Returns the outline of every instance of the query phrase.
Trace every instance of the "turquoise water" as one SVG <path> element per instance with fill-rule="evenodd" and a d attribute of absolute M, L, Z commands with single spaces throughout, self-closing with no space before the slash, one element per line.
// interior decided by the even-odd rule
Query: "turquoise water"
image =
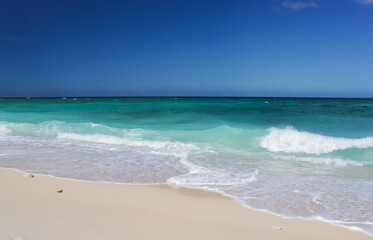
<path fill-rule="evenodd" d="M 149 184 L 158 183 L 170 183 L 199 188 L 208 188 L 232 196 L 248 207 L 267 210 L 281 215 L 308 218 L 321 218 L 339 225 L 360 229 L 373 234 L 373 100 L 365 99 L 290 99 L 268 98 L 47 98 L 43 99 L 0 99 L 0 166 L 57 176 L 96 181 Z"/>

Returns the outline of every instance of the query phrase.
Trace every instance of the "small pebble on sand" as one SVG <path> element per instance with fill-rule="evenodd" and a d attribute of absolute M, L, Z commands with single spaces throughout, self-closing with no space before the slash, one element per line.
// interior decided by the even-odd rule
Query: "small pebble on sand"
<path fill-rule="evenodd" d="M 30 173 L 25 173 L 23 176 L 27 178 L 34 178 L 34 175 Z"/>

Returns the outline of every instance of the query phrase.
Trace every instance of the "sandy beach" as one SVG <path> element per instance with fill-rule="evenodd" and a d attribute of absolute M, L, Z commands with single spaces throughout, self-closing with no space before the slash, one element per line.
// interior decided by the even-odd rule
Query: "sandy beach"
<path fill-rule="evenodd" d="M 196 1 L 181 0 L 173 1 L 21 1 L 0 1 L 0 240 L 310 240 L 373 240 L 373 60 L 373 0 L 324 1 L 320 0 Z"/>
<path fill-rule="evenodd" d="M 28 176 L 24 173 L 16 170 L 6 169 L 0 169 L 0 239 L 28 239 L 32 240 L 55 239 L 175 239 L 348 239 L 373 239 L 368 235 L 319 221 L 311 221 L 295 219 L 286 219 L 266 213 L 245 208 L 233 199 L 212 192 L 165 185 L 144 186 L 85 182 L 40 175 Z"/>

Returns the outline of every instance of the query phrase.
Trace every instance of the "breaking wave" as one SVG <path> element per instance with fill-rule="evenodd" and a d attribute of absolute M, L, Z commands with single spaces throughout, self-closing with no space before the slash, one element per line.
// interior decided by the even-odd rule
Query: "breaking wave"
<path fill-rule="evenodd" d="M 125 129 L 113 128 L 105 125 L 92 123 L 69 123 L 58 121 L 46 121 L 37 124 L 23 123 L 12 123 L 0 122 L 0 133 L 7 135 L 10 133 L 23 136 L 63 139 L 77 141 L 91 142 L 104 144 L 117 145 L 124 145 L 132 147 L 145 147 L 155 149 L 190 150 L 197 149 L 193 144 L 177 142 L 173 142 L 162 139 L 158 139 L 148 140 L 143 138 L 142 135 L 151 134 L 141 129 Z"/>
<path fill-rule="evenodd" d="M 312 154 L 316 154 L 318 155 L 332 152 L 338 150 L 342 150 L 352 148 L 368 148 L 373 147 L 373 137 L 370 137 L 355 139 L 350 138 L 334 137 L 320 135 L 303 131 L 299 131 L 291 127 L 288 127 L 283 129 L 277 128 L 271 128 L 267 129 L 268 134 L 261 139 L 260 146 L 272 152 L 301 153 Z"/>

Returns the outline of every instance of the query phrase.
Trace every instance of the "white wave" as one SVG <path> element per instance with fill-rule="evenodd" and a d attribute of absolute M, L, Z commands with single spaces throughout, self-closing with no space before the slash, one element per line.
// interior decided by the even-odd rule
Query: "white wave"
<path fill-rule="evenodd" d="M 154 141 L 139 139 L 133 139 L 122 137 L 118 137 L 101 134 L 93 134 L 85 135 L 70 133 L 59 133 L 57 138 L 64 139 L 92 142 L 99 143 L 117 145 L 123 145 L 135 147 L 146 147 L 154 149 L 186 149 L 191 150 L 197 148 L 192 144 L 186 144 L 178 142 L 160 141 Z"/>
<path fill-rule="evenodd" d="M 308 157 L 290 156 L 273 156 L 274 158 L 278 158 L 286 160 L 298 161 L 303 162 L 308 162 L 316 164 L 322 164 L 340 166 L 344 166 L 342 167 L 349 166 L 364 166 L 364 163 L 362 163 L 351 160 L 337 158 L 323 157 Z"/>
<path fill-rule="evenodd" d="M 0 122 L 0 135 L 7 135 L 10 133 L 23 136 L 33 136 L 81 141 L 98 143 L 116 145 L 123 145 L 135 147 L 146 147 L 154 149 L 175 150 L 194 150 L 198 148 L 195 145 L 188 143 L 175 142 L 166 140 L 147 140 L 142 138 L 143 134 L 151 134 L 150 132 L 146 132 L 141 129 L 122 129 L 114 128 L 104 125 L 90 122 L 88 123 L 68 123 L 61 121 L 46 121 L 37 124 L 25 123 L 14 123 Z M 89 134 L 85 133 L 88 131 L 92 132 Z"/>
<path fill-rule="evenodd" d="M 0 136 L 4 136 L 9 134 L 11 131 L 4 125 L 0 125 Z"/>
<path fill-rule="evenodd" d="M 229 172 L 225 170 L 221 169 L 209 169 L 200 167 L 198 172 L 190 172 L 184 175 L 176 176 L 172 177 L 167 180 L 167 183 L 193 187 L 194 186 L 228 186 L 245 184 L 256 181 L 259 174 L 258 168 L 251 172 L 243 174 L 241 173 L 237 173 Z"/>
<path fill-rule="evenodd" d="M 307 132 L 299 131 L 291 127 L 284 128 L 286 129 L 272 128 L 267 129 L 268 134 L 261 139 L 260 146 L 274 152 L 298 153 L 315 154 L 320 154 L 329 153 L 338 150 L 342 150 L 352 148 L 368 148 L 373 147 L 373 137 L 369 137 L 357 139 L 336 137 L 332 137 L 315 134 Z"/>
<path fill-rule="evenodd" d="M 180 159 L 180 163 L 186 167 L 189 171 L 190 174 L 194 174 L 204 172 L 205 170 L 206 169 L 202 167 L 192 163 L 193 162 L 188 161 L 188 158 L 186 153 L 176 153 L 173 155 L 175 155 Z"/>

